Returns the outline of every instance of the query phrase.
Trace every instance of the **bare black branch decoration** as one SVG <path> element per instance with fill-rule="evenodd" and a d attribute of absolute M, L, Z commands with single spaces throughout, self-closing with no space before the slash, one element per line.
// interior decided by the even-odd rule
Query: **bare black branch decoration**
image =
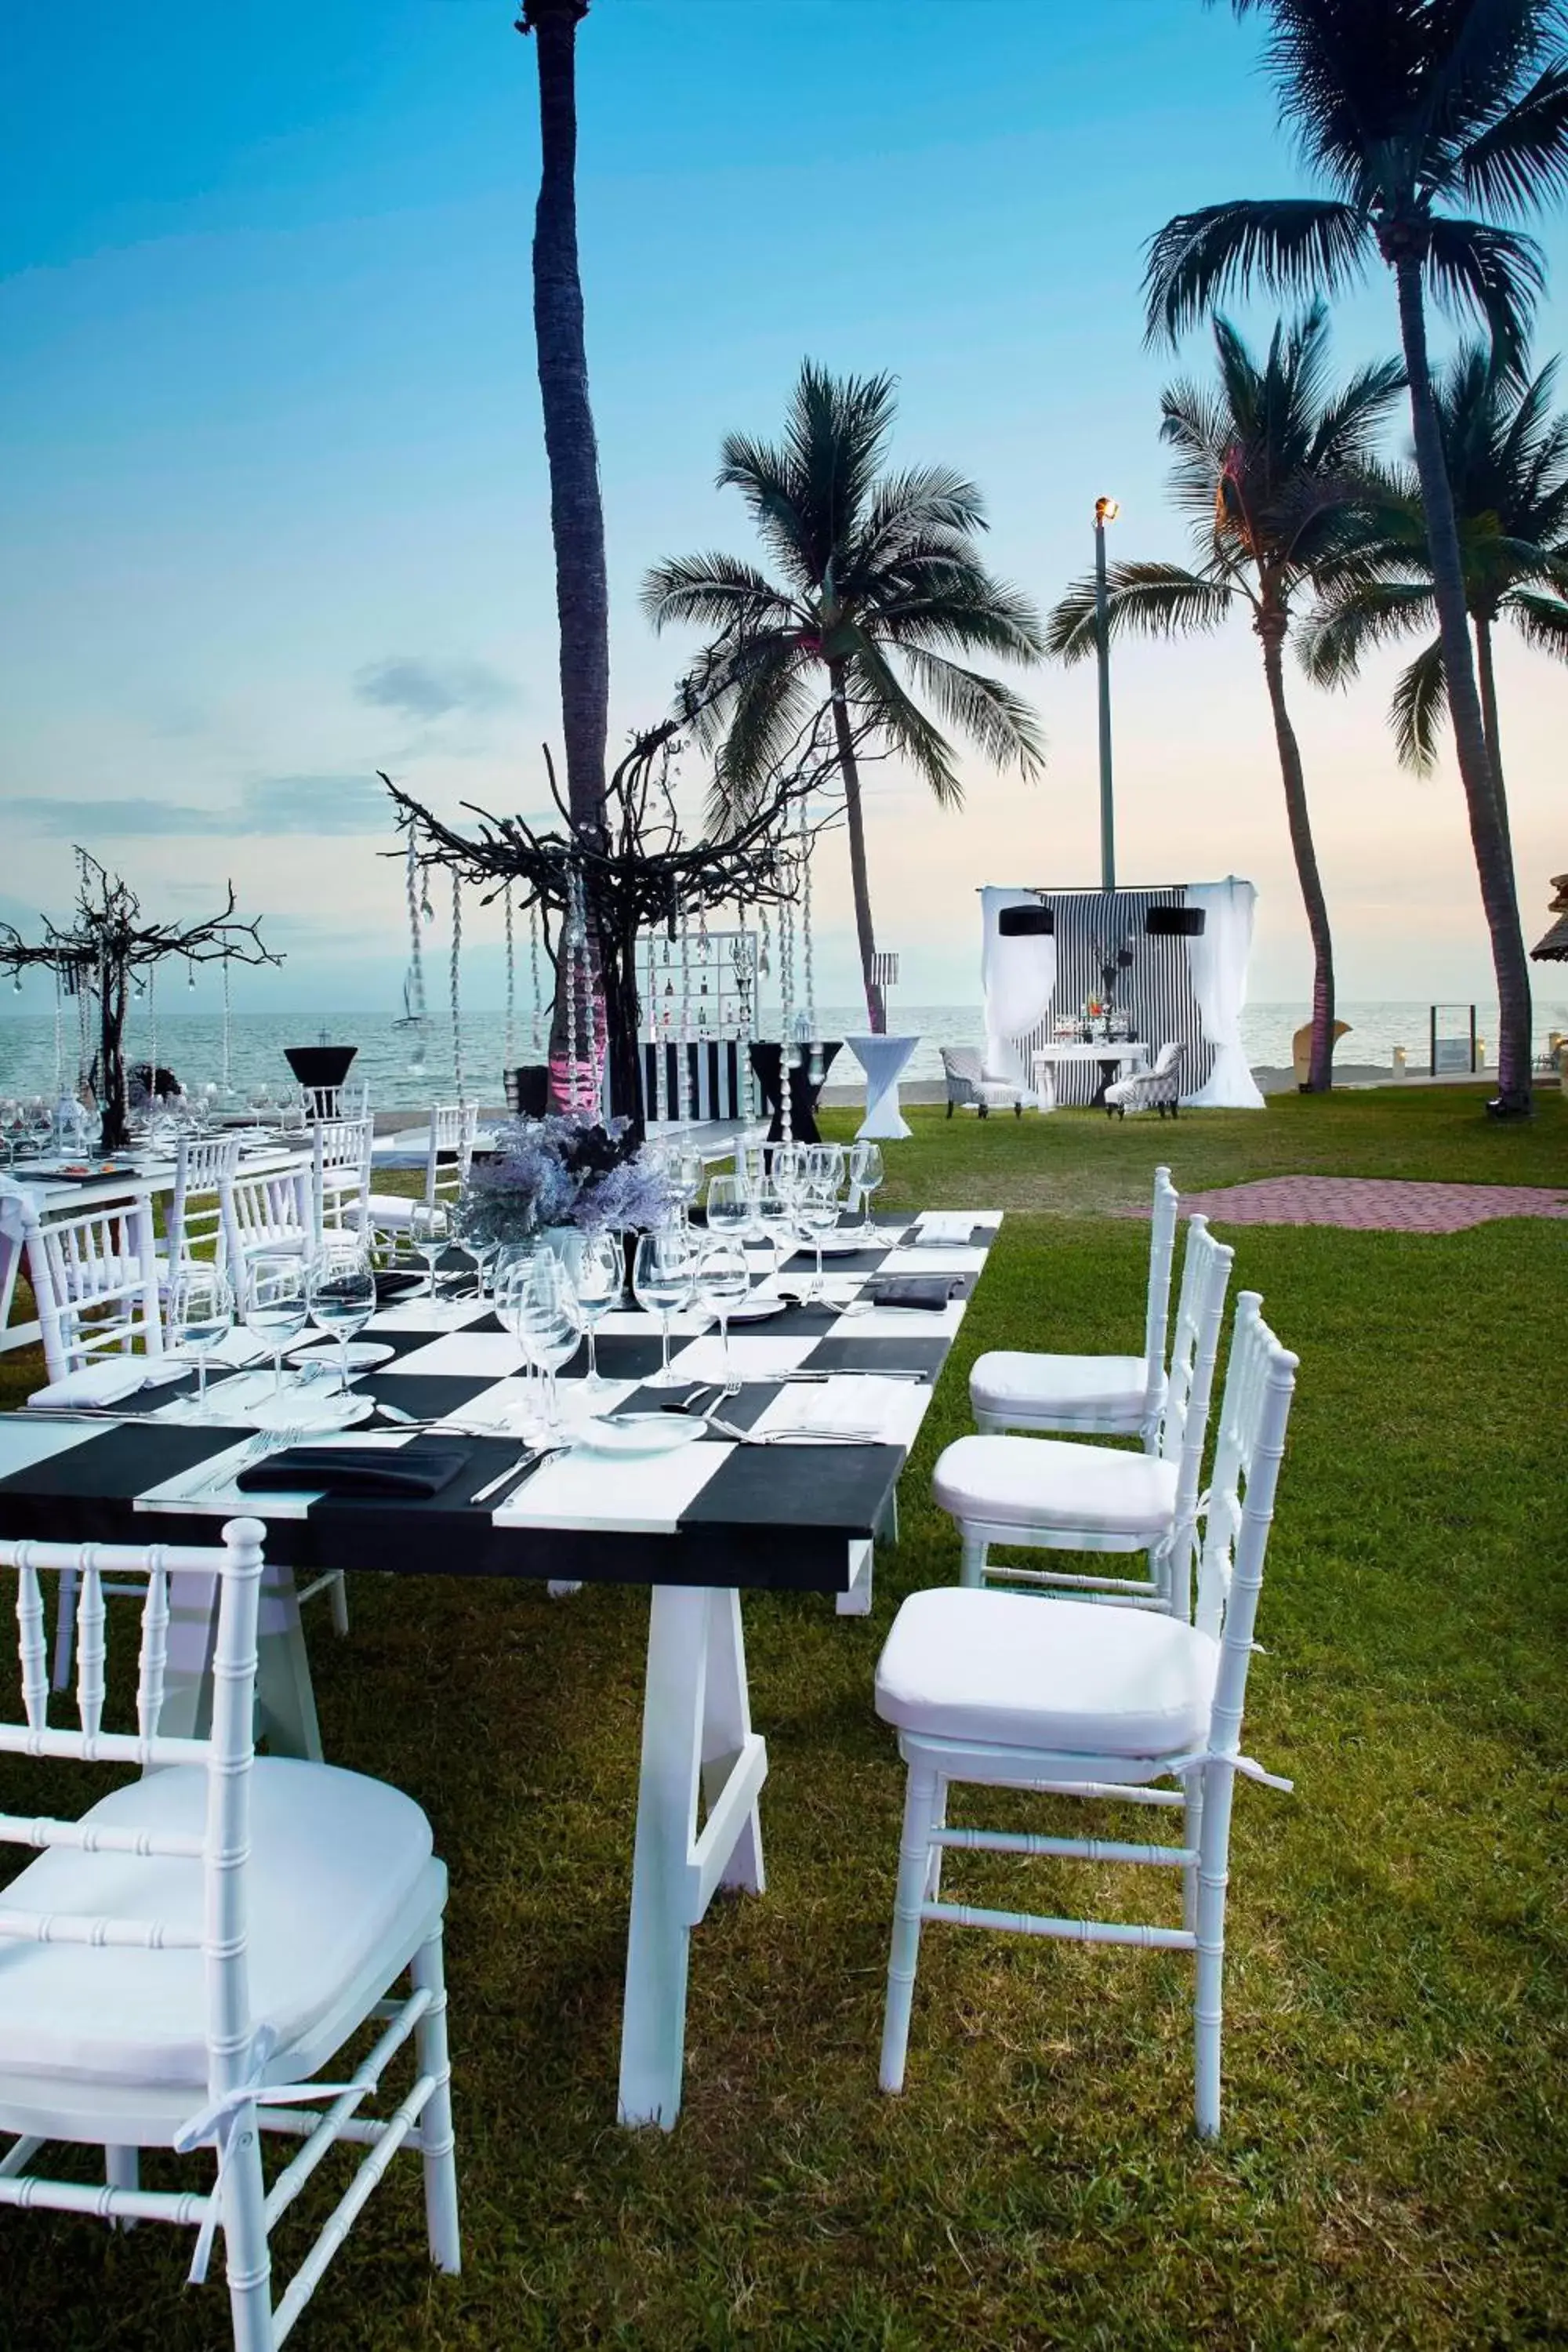
<path fill-rule="evenodd" d="M 412 829 L 420 865 L 439 866 L 480 889 L 487 904 L 511 883 L 519 906 L 537 906 L 549 959 L 560 972 L 563 929 L 581 919 L 593 940 L 592 969 L 600 996 L 581 1028 L 595 1097 L 601 1057 L 607 1056 L 613 1103 L 642 1129 L 644 1112 L 635 950 L 638 935 L 732 903 L 740 908 L 795 899 L 801 887 L 800 808 L 815 801 L 826 813 L 808 821 L 807 840 L 838 820 L 837 753 L 826 705 L 805 722 L 731 830 L 689 841 L 682 829 L 674 795 L 683 726 L 694 715 L 691 709 L 637 736 L 608 781 L 602 826 L 573 830 L 546 746 L 545 772 L 563 830 L 542 830 L 521 815 L 499 815 L 463 803 L 478 823 L 472 835 L 450 827 L 381 771 L 405 832 Z M 559 1020 L 551 1054 L 551 1093 L 558 1107 L 577 1102 L 583 1091 L 562 1047 Z"/>
<path fill-rule="evenodd" d="M 0 923 L 0 971 L 52 970 L 70 995 L 86 994 L 96 1002 L 98 1036 L 97 1081 L 103 1117 L 103 1148 L 110 1152 L 123 1147 L 128 1130 L 123 1034 L 131 990 L 139 973 L 172 957 L 192 963 L 229 961 L 253 965 L 279 965 L 283 959 L 266 948 L 259 936 L 259 919 L 241 920 L 231 882 L 224 911 L 191 925 L 160 924 L 145 920 L 139 898 L 130 886 L 78 846 L 79 892 L 73 921 L 62 929 L 44 916 L 42 940 L 29 944 L 10 923 Z"/>

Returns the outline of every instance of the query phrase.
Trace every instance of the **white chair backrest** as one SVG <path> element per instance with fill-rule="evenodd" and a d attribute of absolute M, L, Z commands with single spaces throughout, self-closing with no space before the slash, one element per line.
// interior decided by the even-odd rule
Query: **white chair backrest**
<path fill-rule="evenodd" d="M 0 1541 L 0 1570 L 16 1573 L 22 1718 L 0 1718 L 0 1753 L 64 1762 L 134 1764 L 144 1773 L 176 1765 L 204 1765 L 207 1774 L 206 1829 L 201 1838 L 122 1823 L 84 1830 L 74 1821 L 0 1813 L 0 1841 L 37 1848 L 90 1844 L 98 1850 L 199 1861 L 205 1879 L 205 1922 L 194 1927 L 128 1916 L 46 1915 L 0 1907 L 0 1940 L 67 1941 L 161 1950 L 205 1950 L 208 2097 L 219 2097 L 247 2079 L 253 2063 L 245 1926 L 258 1610 L 265 1528 L 245 1517 L 226 1525 L 222 1549 L 130 1548 Z M 156 1727 L 163 1696 L 172 1586 L 184 1576 L 219 1579 L 212 1730 L 207 1739 L 164 1737 Z M 106 1641 L 105 1578 L 129 1574 L 146 1580 L 133 1731 L 104 1729 Z M 78 1577 L 76 1728 L 51 1727 L 42 1580 L 65 1575 Z"/>
<path fill-rule="evenodd" d="M 311 1122 L 360 1118 L 369 1114 L 369 1081 L 363 1080 L 334 1087 L 301 1087 L 300 1098 L 306 1119 Z"/>
<path fill-rule="evenodd" d="M 198 1139 L 182 1132 L 176 1146 L 175 1180 L 166 1226 L 170 1266 L 172 1270 L 195 1258 L 198 1244 L 212 1241 L 221 1257 L 223 1247 L 222 1188 L 237 1169 L 240 1143 L 238 1135 Z"/>
<path fill-rule="evenodd" d="M 1189 1222 L 1182 1286 L 1157 1450 L 1162 1458 L 1179 1464 L 1176 1507 L 1178 1522 L 1190 1522 L 1195 1507 L 1227 1286 L 1234 1259 L 1233 1248 L 1215 1240 L 1203 1215 L 1194 1215 Z"/>
<path fill-rule="evenodd" d="M 1185 1050 L 1181 1041 L 1168 1041 L 1162 1045 L 1148 1076 L 1153 1078 L 1162 1078 L 1169 1076 L 1174 1069 Z"/>
<path fill-rule="evenodd" d="M 940 1051 L 946 1076 L 975 1087 L 981 1083 L 983 1073 L 983 1056 L 979 1051 L 973 1049 L 941 1047 Z"/>
<path fill-rule="evenodd" d="M 1247 1291 L 1238 1297 L 1210 1491 L 1203 1527 L 1195 1622 L 1199 1629 L 1223 1640 L 1215 1698 L 1210 1745 L 1218 1753 L 1237 1754 L 1258 1597 L 1299 1359 L 1283 1348 L 1261 1318 L 1259 1295 Z"/>
<path fill-rule="evenodd" d="M 162 1354 L 163 1347 L 151 1196 L 145 1192 L 128 1202 L 43 1220 L 29 1209 L 26 1219 L 26 1255 L 50 1381 L 61 1379 L 113 1351 L 129 1352 L 140 1342 L 148 1354 Z"/>
<path fill-rule="evenodd" d="M 1155 1168 L 1145 1328 L 1145 1428 L 1153 1431 L 1163 1406 L 1166 1386 L 1165 1352 L 1169 1324 L 1169 1304 L 1180 1200 L 1167 1165 Z"/>
<path fill-rule="evenodd" d="M 315 1234 L 318 1240 L 324 1230 L 350 1227 L 363 1235 L 367 1227 L 374 1121 L 368 1118 L 318 1122 L 312 1129 L 311 1209 Z"/>
<path fill-rule="evenodd" d="M 303 1187 L 303 1171 L 285 1170 L 266 1173 L 243 1174 L 232 1170 L 220 1180 L 220 1202 L 225 1259 L 235 1293 L 237 1311 L 243 1315 L 248 1304 L 248 1265 L 252 1258 L 268 1249 L 306 1250 L 311 1242 L 308 1199 Z"/>
<path fill-rule="evenodd" d="M 467 1185 L 472 1159 L 478 1121 L 478 1104 L 470 1105 L 437 1105 L 432 1108 L 424 1198 L 427 1202 L 458 1197 Z"/>

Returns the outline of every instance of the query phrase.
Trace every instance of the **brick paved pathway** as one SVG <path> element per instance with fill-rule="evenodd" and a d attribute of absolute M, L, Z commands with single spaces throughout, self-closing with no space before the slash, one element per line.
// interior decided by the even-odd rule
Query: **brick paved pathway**
<path fill-rule="evenodd" d="M 1568 1218 L 1568 1193 L 1545 1188 L 1299 1175 L 1261 1180 L 1182 1196 L 1183 1213 L 1201 1212 L 1220 1224 L 1325 1225 L 1355 1229 L 1442 1234 L 1461 1231 L 1490 1220 L 1521 1216 Z"/>

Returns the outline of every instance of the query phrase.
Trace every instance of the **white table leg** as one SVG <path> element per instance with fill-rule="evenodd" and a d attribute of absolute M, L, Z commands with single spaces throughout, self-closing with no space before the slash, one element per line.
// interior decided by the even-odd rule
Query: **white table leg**
<path fill-rule="evenodd" d="M 622 2124 L 674 2126 L 681 2095 L 689 1937 L 720 1885 L 760 1893 L 764 1883 L 757 1797 L 766 1774 L 766 1746 L 751 1729 L 739 1593 L 731 1590 L 656 1587 L 652 1592 L 617 2110 Z M 707 1802 L 707 1819 L 697 1832 L 699 1788 Z"/>
<path fill-rule="evenodd" d="M 258 1612 L 258 1730 L 272 1752 L 321 1760 L 322 1750 L 292 1570 L 268 1560 L 264 1569 Z M 172 1579 L 171 1610 L 164 1697 L 159 1718 L 160 1731 L 170 1737 L 205 1737 L 211 1722 L 211 1672 L 216 1615 L 216 1578 L 201 1575 Z"/>
<path fill-rule="evenodd" d="M 1035 1063 L 1037 1108 L 1043 1114 L 1053 1112 L 1058 1106 L 1054 1062 L 1041 1058 Z"/>
<path fill-rule="evenodd" d="M 835 1596 L 836 1613 L 847 1616 L 865 1616 L 870 1613 L 873 1603 L 874 1544 L 868 1540 L 850 1545 L 850 1581 L 847 1590 Z"/>

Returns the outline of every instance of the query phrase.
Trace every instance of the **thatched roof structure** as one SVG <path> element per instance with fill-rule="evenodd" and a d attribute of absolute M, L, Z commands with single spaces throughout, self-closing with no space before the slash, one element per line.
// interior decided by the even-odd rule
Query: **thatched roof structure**
<path fill-rule="evenodd" d="M 1553 895 L 1549 910 L 1557 918 L 1544 937 L 1531 951 L 1532 960 L 1568 961 L 1568 874 L 1552 877 Z"/>

